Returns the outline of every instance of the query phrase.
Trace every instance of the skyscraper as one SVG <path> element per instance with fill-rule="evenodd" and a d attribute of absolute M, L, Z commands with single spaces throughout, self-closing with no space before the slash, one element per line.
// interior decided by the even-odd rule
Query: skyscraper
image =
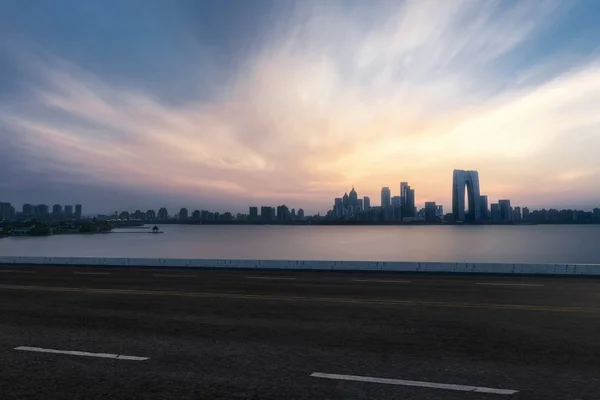
<path fill-rule="evenodd" d="M 82 215 L 82 205 L 80 204 L 76 204 L 75 207 L 75 216 L 74 214 L 75 219 L 81 219 Z"/>
<path fill-rule="evenodd" d="M 388 208 L 390 207 L 391 197 L 391 192 L 389 187 L 383 187 L 381 190 L 381 207 L 384 208 Z"/>
<path fill-rule="evenodd" d="M 440 217 L 438 218 L 443 218 L 444 216 L 443 205 L 437 205 L 436 208 L 436 216 Z"/>
<path fill-rule="evenodd" d="M 516 206 L 518 207 L 514 207 L 512 214 L 512 221 L 517 222 L 521 222 L 522 218 L 521 209 L 521 207 Z"/>
<path fill-rule="evenodd" d="M 0 203 L 0 220 L 9 220 L 12 218 L 10 217 L 11 211 L 11 207 L 12 209 L 11 203 Z"/>
<path fill-rule="evenodd" d="M 281 205 L 277 207 L 277 213 L 276 217 L 278 221 L 283 222 L 284 222 L 290 219 L 290 215 L 289 208 L 285 205 Z"/>
<path fill-rule="evenodd" d="M 492 203 L 491 206 L 491 221 L 494 222 L 499 222 L 501 221 L 501 217 L 500 206 L 498 203 Z"/>
<path fill-rule="evenodd" d="M 358 207 L 358 197 L 357 193 L 354 188 L 353 186 L 349 195 L 348 202 L 348 206 L 353 207 Z"/>
<path fill-rule="evenodd" d="M 275 210 L 273 207 L 269 206 L 261 206 L 261 220 L 264 222 L 270 222 L 275 220 Z"/>
<path fill-rule="evenodd" d="M 488 196 L 486 195 L 482 195 L 480 196 L 481 212 L 481 220 L 483 221 L 487 221 L 489 220 L 488 201 Z"/>
<path fill-rule="evenodd" d="M 168 210 L 164 207 L 163 207 L 159 209 L 157 216 L 159 220 L 167 220 L 168 218 Z"/>
<path fill-rule="evenodd" d="M 363 209 L 365 210 L 369 210 L 371 206 L 370 205 L 370 197 L 366 196 L 363 199 Z"/>
<path fill-rule="evenodd" d="M 334 212 L 335 216 L 339 218 L 339 217 L 343 216 L 343 209 L 344 207 L 343 202 L 343 198 L 335 198 L 334 201 Z"/>
<path fill-rule="evenodd" d="M 26 216 L 30 217 L 33 216 L 34 212 L 34 206 L 26 203 L 27 204 L 23 204 L 22 209 L 22 213 Z"/>
<path fill-rule="evenodd" d="M 73 218 L 73 206 L 71 205 L 65 205 L 64 210 L 65 217 L 68 219 Z"/>
<path fill-rule="evenodd" d="M 435 202 L 425 202 L 425 219 L 428 221 L 436 221 L 437 217 L 437 207 Z"/>
<path fill-rule="evenodd" d="M 400 185 L 400 196 L 402 200 L 402 204 L 405 204 L 406 198 L 406 192 L 408 189 L 408 182 L 401 182 Z"/>
<path fill-rule="evenodd" d="M 63 210 L 62 205 L 58 204 L 54 204 L 52 208 L 52 214 L 57 216 L 61 214 L 62 214 Z"/>
<path fill-rule="evenodd" d="M 410 188 L 410 186 L 407 187 L 406 196 L 406 201 L 404 211 L 404 216 L 409 217 L 415 217 L 416 213 L 415 208 L 415 190 Z"/>
<path fill-rule="evenodd" d="M 40 218 L 45 218 L 49 217 L 49 206 L 45 204 L 40 204 L 36 206 L 36 215 Z"/>
<path fill-rule="evenodd" d="M 250 206 L 252 207 L 249 207 L 249 219 L 253 220 L 257 220 L 258 218 L 258 207 L 254 206 Z"/>
<path fill-rule="evenodd" d="M 394 207 L 400 207 L 401 205 L 401 197 L 399 196 L 393 196 L 391 199 L 391 205 Z"/>
<path fill-rule="evenodd" d="M 188 212 L 187 208 L 181 208 L 179 213 L 179 217 L 181 220 L 185 220 L 188 219 Z"/>
<path fill-rule="evenodd" d="M 499 200 L 498 205 L 499 203 L 500 211 L 500 220 L 503 222 L 508 222 L 512 221 L 512 210 L 510 202 L 510 200 L 506 199 L 502 200 Z"/>
<path fill-rule="evenodd" d="M 530 211 L 528 207 L 524 207 L 522 210 L 522 217 L 523 221 L 528 221 L 530 216 Z"/>
<path fill-rule="evenodd" d="M 454 221 L 479 221 L 481 218 L 481 202 L 478 171 L 453 170 L 452 201 Z M 465 189 L 466 187 L 468 202 L 468 214 L 465 214 Z"/>

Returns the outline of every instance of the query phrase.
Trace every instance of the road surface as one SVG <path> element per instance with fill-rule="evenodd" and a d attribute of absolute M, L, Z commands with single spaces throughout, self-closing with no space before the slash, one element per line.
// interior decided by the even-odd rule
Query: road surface
<path fill-rule="evenodd" d="M 600 280 L 579 278 L 258 271 L 222 271 L 211 270 L 0 266 L 0 391 L 2 399 L 370 399 L 600 399 Z"/>

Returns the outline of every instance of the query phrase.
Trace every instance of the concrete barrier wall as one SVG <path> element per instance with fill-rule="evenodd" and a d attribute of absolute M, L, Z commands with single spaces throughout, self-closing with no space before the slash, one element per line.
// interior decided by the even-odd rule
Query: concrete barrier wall
<path fill-rule="evenodd" d="M 222 259 L 188 259 L 168 258 L 164 259 L 148 258 L 57 257 L 16 257 L 6 256 L 0 258 L 0 265 L 73 265 L 103 267 L 161 267 L 224 268 L 302 270 L 342 271 L 367 271 L 400 272 L 480 274 L 518 274 L 592 276 L 600 276 L 600 264 L 531 264 L 485 263 L 402 262 L 376 261 L 273 260 L 244 260 Z"/>

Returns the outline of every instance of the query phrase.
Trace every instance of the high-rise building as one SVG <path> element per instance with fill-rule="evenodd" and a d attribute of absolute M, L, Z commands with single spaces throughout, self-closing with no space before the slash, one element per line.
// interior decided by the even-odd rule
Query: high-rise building
<path fill-rule="evenodd" d="M 491 221 L 494 222 L 499 222 L 501 221 L 501 217 L 500 206 L 498 203 L 492 203 L 490 207 L 491 209 Z"/>
<path fill-rule="evenodd" d="M 159 209 L 157 216 L 159 220 L 167 220 L 169 216 L 168 214 L 168 210 L 164 207 L 163 207 Z"/>
<path fill-rule="evenodd" d="M 391 205 L 394 207 L 400 207 L 401 205 L 401 196 L 393 196 L 391 199 Z"/>
<path fill-rule="evenodd" d="M 363 199 L 363 209 L 365 210 L 369 210 L 371 206 L 370 205 L 370 197 L 366 196 Z"/>
<path fill-rule="evenodd" d="M 45 204 L 40 204 L 36 206 L 36 213 L 35 213 L 38 218 L 45 218 L 49 217 L 49 206 Z"/>
<path fill-rule="evenodd" d="M 454 221 L 477 221 L 481 219 L 481 202 L 478 171 L 453 170 L 452 201 Z M 465 188 L 466 188 L 468 203 L 468 214 L 465 213 Z"/>
<path fill-rule="evenodd" d="M 35 207 L 32 205 L 27 203 L 22 205 L 22 214 L 27 217 L 30 217 L 34 215 Z"/>
<path fill-rule="evenodd" d="M 254 220 L 258 219 L 258 207 L 254 206 L 250 206 L 249 209 L 249 219 Z"/>
<path fill-rule="evenodd" d="M 188 219 L 188 212 L 187 208 L 181 208 L 179 213 L 179 217 L 181 220 L 185 220 Z"/>
<path fill-rule="evenodd" d="M 353 186 L 352 188 L 349 195 L 348 202 L 348 206 L 353 207 L 358 207 L 358 197 L 357 193 L 354 188 Z"/>
<path fill-rule="evenodd" d="M 261 206 L 261 220 L 264 222 L 271 222 L 275 220 L 275 210 L 273 207 L 269 206 Z"/>
<path fill-rule="evenodd" d="M 277 220 L 281 222 L 282 222 L 286 221 L 290 219 L 290 215 L 289 208 L 285 205 L 281 205 L 277 207 Z"/>
<path fill-rule="evenodd" d="M 444 216 L 443 205 L 437 205 L 436 208 L 436 216 L 440 218 L 441 219 L 443 219 Z"/>
<path fill-rule="evenodd" d="M 406 193 L 406 202 L 404 207 L 404 211 L 403 213 L 405 217 L 415 217 L 416 213 L 415 204 L 415 190 L 410 188 L 410 186 L 408 186 Z"/>
<path fill-rule="evenodd" d="M 498 205 L 499 203 L 500 211 L 500 220 L 503 222 L 508 222 L 512 221 L 512 210 L 510 202 L 510 200 L 506 199 L 502 200 L 499 200 Z"/>
<path fill-rule="evenodd" d="M 62 205 L 58 204 L 54 204 L 52 208 L 52 214 L 56 216 L 62 215 L 63 209 Z"/>
<path fill-rule="evenodd" d="M 522 218 L 521 209 L 521 207 L 515 206 L 512 213 L 512 221 L 517 222 L 521 222 Z"/>
<path fill-rule="evenodd" d="M 437 207 L 435 202 L 425 202 L 425 219 L 428 221 L 436 221 L 437 219 Z"/>
<path fill-rule="evenodd" d="M 486 195 L 482 195 L 480 196 L 481 214 L 481 220 L 483 221 L 487 221 L 489 220 L 488 201 L 488 196 Z"/>
<path fill-rule="evenodd" d="M 201 214 L 200 210 L 194 210 L 192 213 L 192 219 L 196 220 L 197 221 L 201 219 Z"/>
<path fill-rule="evenodd" d="M 406 201 L 406 193 L 409 187 L 408 184 L 408 182 L 401 182 L 400 185 L 400 193 L 401 201 L 402 205 L 404 205 Z"/>
<path fill-rule="evenodd" d="M 300 208 L 297 213 L 297 217 L 300 219 L 304 219 L 305 213 L 304 215 L 304 210 L 301 208 Z"/>
<path fill-rule="evenodd" d="M 334 215 L 338 218 L 342 217 L 343 215 L 344 207 L 343 202 L 343 198 L 335 198 L 334 201 L 334 207 L 333 212 L 334 210 Z"/>
<path fill-rule="evenodd" d="M 143 220 L 145 216 L 145 214 L 141 212 L 141 210 L 137 209 L 139 210 L 134 211 L 134 212 L 131 216 L 132 219 L 137 220 Z"/>
<path fill-rule="evenodd" d="M 12 209 L 13 210 L 14 209 L 11 204 L 12 203 L 4 202 L 0 204 L 0 220 L 12 220 L 14 217 Z"/>
<path fill-rule="evenodd" d="M 522 217 L 523 221 L 528 221 L 530 217 L 530 211 L 528 207 L 524 207 L 522 210 Z"/>
<path fill-rule="evenodd" d="M 146 220 L 155 220 L 156 218 L 156 212 L 154 210 L 150 209 L 146 212 Z"/>
<path fill-rule="evenodd" d="M 82 215 L 82 205 L 80 204 L 76 204 L 75 207 L 75 212 L 74 216 L 77 220 L 81 219 Z"/>
<path fill-rule="evenodd" d="M 8 220 L 9 211 L 11 206 L 11 203 L 0 202 L 0 220 Z"/>
<path fill-rule="evenodd" d="M 69 219 L 73 218 L 73 206 L 71 205 L 65 205 L 64 210 L 65 218 Z"/>
<path fill-rule="evenodd" d="M 384 208 L 389 208 L 391 204 L 391 192 L 389 187 L 383 187 L 381 190 L 381 207 Z"/>

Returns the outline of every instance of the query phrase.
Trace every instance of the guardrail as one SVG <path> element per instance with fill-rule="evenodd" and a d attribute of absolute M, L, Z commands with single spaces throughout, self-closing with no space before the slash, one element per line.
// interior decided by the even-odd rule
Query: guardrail
<path fill-rule="evenodd" d="M 600 264 L 537 264 L 515 263 L 471 263 L 425 262 L 355 261 L 323 261 L 301 260 L 246 260 L 224 259 L 134 258 L 74 257 L 15 257 L 5 256 L 0 258 L 0 265 L 33 265 L 66 266 L 72 265 L 102 267 L 170 267 L 250 269 L 314 270 L 329 271 L 368 271 L 391 272 L 446 273 L 469 274 L 512 274 L 600 276 Z"/>

